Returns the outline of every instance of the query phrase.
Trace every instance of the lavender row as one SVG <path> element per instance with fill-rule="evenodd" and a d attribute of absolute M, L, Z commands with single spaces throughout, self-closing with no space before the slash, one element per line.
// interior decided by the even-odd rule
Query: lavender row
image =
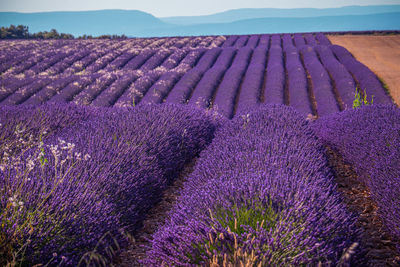
<path fill-rule="evenodd" d="M 100 77 L 93 83 L 76 95 L 74 96 L 73 101 L 76 104 L 83 105 L 87 105 L 91 104 L 91 102 L 107 88 L 118 78 L 115 74 L 111 73 L 106 73 Z"/>
<path fill-rule="evenodd" d="M 185 49 L 178 49 L 174 50 L 166 60 L 161 64 L 160 63 L 160 67 L 163 67 L 167 69 L 171 69 L 175 67 L 180 64 L 181 61 L 188 55 L 189 51 L 190 50 L 183 48 Z"/>
<path fill-rule="evenodd" d="M 13 65 L 12 69 L 10 69 L 9 73 L 14 74 L 18 74 L 23 73 L 28 71 L 31 72 L 38 73 L 45 70 L 48 67 L 63 59 L 66 55 L 70 53 L 68 50 L 69 47 L 64 47 L 64 45 L 57 45 L 57 44 L 45 50 L 45 49 L 41 48 L 35 51 L 31 51 L 30 56 L 18 64 Z"/>
<path fill-rule="evenodd" d="M 78 73 L 85 70 L 87 67 L 94 63 L 97 59 L 102 57 L 105 53 L 106 52 L 91 52 L 91 53 L 85 56 L 79 60 L 74 62 L 73 64 L 63 70 L 62 74 L 67 75 L 72 75 L 76 73 Z"/>
<path fill-rule="evenodd" d="M 264 76 L 266 67 L 267 57 L 267 47 L 261 47 L 261 46 L 255 49 L 254 50 L 252 57 L 244 77 L 239 96 L 236 113 L 249 107 L 254 107 L 260 103 L 262 85 L 264 80 Z"/>
<path fill-rule="evenodd" d="M 37 49 L 35 50 L 36 54 L 39 54 L 44 53 L 50 49 L 61 49 L 67 44 L 65 43 L 58 43 L 49 45 L 49 43 L 45 43 L 47 44 L 41 44 L 38 48 L 38 46 L 23 47 L 22 49 L 15 48 L 15 46 L 9 46 L 13 48 L 7 50 L 3 49 L 1 51 L 5 53 L 2 56 L 0 72 L 3 72 L 11 67 L 13 67 L 17 66 L 22 62 L 26 61 L 28 58 L 32 56 L 32 50 Z M 27 43 L 33 44 L 33 42 L 29 42 Z"/>
<path fill-rule="evenodd" d="M 231 66 L 233 60 L 236 54 L 236 49 L 230 47 L 222 50 L 213 66 L 205 72 L 203 76 L 197 85 L 188 103 L 192 105 L 197 105 L 200 107 L 207 108 L 211 104 L 213 96 L 222 78 L 227 69 Z"/>
<path fill-rule="evenodd" d="M 243 265 L 250 262 L 255 266 L 281 266 L 318 265 L 335 266 L 340 260 L 343 251 L 358 239 L 358 231 L 354 225 L 354 216 L 349 213 L 336 190 L 333 180 L 333 175 L 324 153 L 324 148 L 313 133 L 307 122 L 293 108 L 280 105 L 266 105 L 255 111 L 237 116 L 218 129 L 212 143 L 200 155 L 193 172 L 188 176 L 181 193 L 164 223 L 153 236 L 147 256 L 141 263 L 146 266 L 180 266 Z"/>
<path fill-rule="evenodd" d="M 120 107 L 128 107 L 135 106 L 144 96 L 150 87 L 160 78 L 164 71 L 158 69 L 154 69 L 156 70 L 148 71 L 144 76 L 143 74 L 130 85 L 125 91 L 118 99 L 113 106 Z"/>
<path fill-rule="evenodd" d="M 316 102 L 316 107 L 318 116 L 323 116 L 334 113 L 339 111 L 339 108 L 333 92 L 329 75 L 319 60 L 312 46 L 306 45 L 301 48 L 301 53 L 304 61 L 304 65 L 310 75 L 312 83 L 312 89 Z"/>
<path fill-rule="evenodd" d="M 317 33 L 315 37 L 318 42 L 320 45 L 324 45 L 328 46 L 332 44 L 331 43 L 329 39 L 327 38 L 325 34 L 321 33 Z"/>
<path fill-rule="evenodd" d="M 72 55 L 74 53 L 72 52 L 67 53 L 63 52 L 57 52 L 54 56 L 50 56 L 39 62 L 28 70 L 32 71 L 37 74 L 43 72 L 52 66 L 59 62 L 63 60 L 67 57 Z"/>
<path fill-rule="evenodd" d="M 400 109 L 392 105 L 375 105 L 365 106 L 355 110 L 351 109 L 319 119 L 314 123 L 313 128 L 320 139 L 328 145 L 339 152 L 347 162 L 351 163 L 358 175 L 361 181 L 365 183 L 369 189 L 372 197 L 378 207 L 378 213 L 387 229 L 398 241 L 397 245 L 400 252 L 400 152 L 399 148 L 400 140 Z"/>
<path fill-rule="evenodd" d="M 194 67 L 199 61 L 202 56 L 206 50 L 207 49 L 201 48 L 197 49 L 193 49 L 188 52 L 185 51 L 180 57 L 184 56 L 183 59 L 179 59 L 172 57 L 170 62 L 167 62 L 160 67 L 163 67 L 169 69 L 175 68 L 177 70 L 182 71 L 186 71 Z"/>
<path fill-rule="evenodd" d="M 31 82 L 27 83 L 29 84 L 22 85 L 24 86 L 18 88 L 17 87 L 15 91 L 5 90 L 7 91 L 2 91 L 0 95 L 0 98 L 2 98 L 0 105 L 16 105 L 20 104 L 25 101 L 34 94 L 38 92 L 47 85 L 51 83 L 54 79 L 45 76 L 45 77 L 41 78 L 35 77 L 30 77 L 26 79 Z"/>
<path fill-rule="evenodd" d="M 110 51 L 109 51 L 94 61 L 93 64 L 88 65 L 85 69 L 85 72 L 90 73 L 94 73 L 106 68 L 109 64 L 111 62 L 117 58 L 122 54 L 122 51 L 119 51 L 117 48 L 116 50 Z"/>
<path fill-rule="evenodd" d="M 232 118 L 234 114 L 235 103 L 240 89 L 241 82 L 245 73 L 251 57 L 253 52 L 252 48 L 244 47 L 238 50 L 235 58 L 230 68 L 226 72 L 223 79 L 220 84 L 216 93 L 215 98 L 213 105 L 218 111 L 221 114 L 228 118 Z"/>
<path fill-rule="evenodd" d="M 48 100 L 53 96 L 61 91 L 61 90 L 77 80 L 79 78 L 76 76 L 67 76 L 65 77 L 60 77 L 49 84 L 43 87 L 42 89 L 31 96 L 25 101 L 24 100 L 23 104 L 28 104 L 37 105 L 45 103 Z"/>
<path fill-rule="evenodd" d="M 0 101 L 4 100 L 5 98 L 13 93 L 18 90 L 18 88 L 22 87 L 28 84 L 31 84 L 35 78 L 33 78 L 34 76 L 22 74 L 18 75 L 2 75 L 0 81 L 1 90 L 0 91 Z"/>
<path fill-rule="evenodd" d="M 100 93 L 91 103 L 91 105 L 95 106 L 110 107 L 114 105 L 114 104 L 119 98 L 137 79 L 141 77 L 138 72 L 134 71 L 130 72 L 127 72 L 121 76 L 116 79 L 111 85 Z"/>
<path fill-rule="evenodd" d="M 22 62 L 26 60 L 30 57 L 29 53 L 21 53 L 17 52 L 19 53 L 9 53 L 13 56 L 11 58 L 4 60 L 5 61 L 1 63 L 0 68 L 0 73 L 6 72 L 8 70 L 12 70 L 12 68 L 18 65 Z"/>
<path fill-rule="evenodd" d="M 243 47 L 247 44 L 248 38 L 248 36 L 240 36 L 236 41 L 233 46 L 234 47 L 239 49 L 239 48 Z"/>
<path fill-rule="evenodd" d="M 311 46 L 315 46 L 318 45 L 316 38 L 314 35 L 315 34 L 307 33 L 305 35 L 304 33 L 304 38 L 307 44 L 307 45 Z"/>
<path fill-rule="evenodd" d="M 83 50 L 66 57 L 65 59 L 61 61 L 56 63 L 52 66 L 47 69 L 46 71 L 51 75 L 56 75 L 61 73 L 76 62 L 81 60 L 90 54 L 90 51 L 85 49 Z"/>
<path fill-rule="evenodd" d="M 202 76 L 212 65 L 222 50 L 221 48 L 213 48 L 206 51 L 194 68 L 190 70 L 186 73 L 183 76 L 173 88 L 170 93 L 166 99 L 166 103 L 185 103 L 189 99 L 190 95 L 198 82 L 199 82 Z"/>
<path fill-rule="evenodd" d="M 269 48 L 270 38 L 270 36 L 268 35 L 262 35 L 259 40 L 258 46 L 260 47 L 264 47 Z"/>
<path fill-rule="evenodd" d="M 352 107 L 354 98 L 355 90 L 356 86 L 353 78 L 344 65 L 338 61 L 329 47 L 324 45 L 320 45 L 315 47 L 315 51 L 317 52 L 320 59 L 322 63 L 331 76 L 334 82 L 343 106 L 343 109 L 348 109 Z"/>
<path fill-rule="evenodd" d="M 139 54 L 138 50 L 133 52 L 124 52 L 118 57 L 111 61 L 104 69 L 106 71 L 110 71 L 122 69 L 129 61 Z"/>
<path fill-rule="evenodd" d="M 275 34 L 273 35 L 272 35 L 270 39 L 271 41 L 271 47 L 273 46 L 277 46 L 281 47 L 282 40 L 281 39 L 280 35 Z"/>
<path fill-rule="evenodd" d="M 374 97 L 374 103 L 387 104 L 393 103 L 390 96 L 386 94 L 384 89 L 376 76 L 369 68 L 358 61 L 343 47 L 336 45 L 332 45 L 331 49 L 339 60 L 354 76 L 358 81 L 361 88 L 359 89 L 362 91 L 366 91 L 368 101 L 371 101 L 372 94 Z"/>
<path fill-rule="evenodd" d="M 305 41 L 304 37 L 300 34 L 299 33 L 295 33 L 293 38 L 294 40 L 295 46 L 299 48 L 300 47 L 305 45 L 306 44 Z"/>
<path fill-rule="evenodd" d="M 84 254 L 97 246 L 96 251 L 104 256 L 107 248 L 113 248 L 113 237 L 122 245 L 126 244 L 119 231 L 128 231 L 132 234 L 138 230 L 146 213 L 160 198 L 162 192 L 177 175 L 184 165 L 211 141 L 217 122 L 202 111 L 185 106 L 159 105 L 148 105 L 131 109 L 112 109 L 80 107 L 72 105 L 50 105 L 37 108 L 31 106 L 2 108 L 0 119 L 5 137 L 0 144 L 2 148 L 0 178 L 0 202 L 1 208 L 0 219 L 3 237 L 0 241 L 3 250 L 5 241 L 9 250 L 2 254 L 10 257 L 26 243 L 23 264 L 30 266 L 49 262 L 53 265 L 75 266 Z M 34 134 L 37 142 L 21 156 L 21 160 L 33 163 L 19 165 L 30 169 L 26 176 L 20 176 L 11 162 L 5 162 L 4 150 L 13 156 L 18 150 L 11 146 L 19 144 L 12 139 L 27 138 L 31 141 L 30 134 Z M 39 145 L 36 151 L 42 151 L 46 161 L 43 165 L 36 157 L 35 145 Z M 42 140 L 37 139 L 43 130 L 47 131 Z M 19 205 L 15 210 L 12 205 L 15 200 Z M 30 230 L 33 224 L 35 231 Z M 98 243 L 102 237 L 103 242 Z"/>
<path fill-rule="evenodd" d="M 282 46 L 284 51 L 286 51 L 288 48 L 293 46 L 293 42 L 292 38 L 290 34 L 284 34 L 282 37 Z"/>
<path fill-rule="evenodd" d="M 272 104 L 284 104 L 285 75 L 282 48 L 273 37 L 269 52 L 268 61 L 266 71 L 267 73 L 263 88 L 264 88 L 264 92 L 262 92 L 264 96 L 263 103 Z"/>
<path fill-rule="evenodd" d="M 259 36 L 255 35 L 251 35 L 253 36 L 249 36 L 249 38 L 247 42 L 246 46 L 251 48 L 253 49 L 258 45 L 259 41 Z"/>
<path fill-rule="evenodd" d="M 308 90 L 308 86 L 306 72 L 303 66 L 301 61 L 300 54 L 296 48 L 292 46 L 288 48 L 285 52 L 286 60 L 286 68 L 288 81 L 288 91 L 289 105 L 295 108 L 297 111 L 306 116 L 309 114 L 313 114 L 310 100 Z"/>
<path fill-rule="evenodd" d="M 158 103 L 162 103 L 164 98 L 168 95 L 169 92 L 181 77 L 183 74 L 180 72 L 172 71 L 168 71 L 161 76 L 159 80 L 152 85 L 147 92 L 140 102 L 141 104 Z"/>
<path fill-rule="evenodd" d="M 235 42 L 236 42 L 239 37 L 240 36 L 234 35 L 230 35 L 223 44 L 222 47 L 223 48 L 225 48 L 233 46 Z"/>
<path fill-rule="evenodd" d="M 168 69 L 172 69 L 161 76 L 159 80 L 149 89 L 143 99 L 142 98 L 143 103 L 162 103 L 174 86 L 188 70 L 191 70 L 198 60 L 203 54 L 205 50 L 203 49 L 196 49 L 187 54 L 187 51 L 181 56 L 186 55 L 185 57 L 179 61 L 176 59 L 172 58 L 171 61 L 167 64 L 160 66 Z M 181 49 L 177 51 L 182 51 Z"/>
<path fill-rule="evenodd" d="M 204 51 L 203 49 L 195 49 L 188 53 L 184 52 L 185 53 L 180 52 L 171 56 L 171 61 L 166 61 L 164 65 L 152 71 L 148 72 L 143 76 L 137 79 L 133 85 L 127 90 L 123 94 L 116 102 L 116 106 L 130 106 L 135 103 L 139 103 L 143 97 L 149 98 L 147 102 L 161 103 L 173 85 L 183 74 L 194 66 Z M 160 78 L 163 85 L 159 88 L 160 92 L 158 94 L 156 87 L 160 84 L 155 84 Z M 181 58 L 184 54 L 186 56 L 178 63 L 177 56 L 178 54 Z M 173 68 L 174 71 L 165 74 L 168 70 L 168 68 Z M 164 80 L 169 77 L 173 77 L 172 81 Z M 152 97 L 152 92 L 156 96 Z M 164 73 L 165 77 L 161 77 Z"/>
<path fill-rule="evenodd" d="M 166 58 L 170 56 L 172 51 L 168 50 L 160 49 L 162 50 L 159 50 L 150 58 L 139 68 L 143 70 L 144 71 L 148 71 L 153 69 L 159 66 L 163 63 Z"/>
<path fill-rule="evenodd" d="M 148 49 L 144 49 L 136 56 L 127 62 L 123 69 L 131 70 L 138 69 L 151 57 L 155 54 L 156 50 Z"/>
<path fill-rule="evenodd" d="M 93 83 L 103 75 L 96 73 L 98 74 L 86 75 L 79 75 L 76 81 L 67 85 L 67 86 L 63 88 L 51 97 L 49 100 L 50 103 L 65 103 L 73 100 L 74 96 L 85 90 L 85 89 L 89 87 L 89 85 Z"/>
<path fill-rule="evenodd" d="M 270 35 L 244 35 L 240 36 L 234 35 L 232 35 L 227 38 L 225 42 L 223 43 L 222 48 L 233 47 L 237 48 L 238 49 L 244 47 L 248 47 L 253 49 L 260 46 L 264 47 L 265 46 L 269 47 L 268 46 Z"/>

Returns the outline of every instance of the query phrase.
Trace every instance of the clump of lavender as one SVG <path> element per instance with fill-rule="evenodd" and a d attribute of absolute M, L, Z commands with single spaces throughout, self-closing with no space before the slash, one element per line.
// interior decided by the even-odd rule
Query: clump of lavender
<path fill-rule="evenodd" d="M 141 263 L 147 266 L 298 266 L 318 265 L 333 266 L 339 262 L 343 251 L 358 239 L 360 231 L 356 228 L 354 215 L 347 210 L 338 193 L 322 145 L 313 133 L 308 122 L 292 108 L 281 105 L 262 105 L 224 124 L 218 129 L 212 142 L 200 155 L 193 172 L 188 176 L 181 193 L 164 224 L 154 234 L 146 258 Z"/>
<path fill-rule="evenodd" d="M 211 228 L 207 233 L 207 239 L 194 245 L 195 249 L 193 253 L 197 257 L 193 258 L 188 253 L 191 263 L 199 264 L 204 261 L 211 266 L 266 266 L 288 264 L 295 262 L 296 258 L 304 258 L 303 255 L 308 255 L 312 249 L 301 242 L 296 242 L 295 237 L 301 234 L 305 225 L 303 221 L 296 221 L 290 214 L 282 211 L 280 207 L 270 199 L 265 201 L 256 200 L 249 201 L 245 201 L 245 204 L 235 204 L 231 207 L 225 208 L 217 208 L 214 215 L 210 208 L 210 222 Z"/>
<path fill-rule="evenodd" d="M 61 255 L 57 255 L 56 251 L 63 251 L 77 237 L 72 235 L 68 226 L 79 226 L 72 221 L 80 221 L 78 217 L 82 220 L 83 216 L 79 209 L 85 207 L 71 201 L 73 196 L 80 191 L 78 187 L 86 185 L 75 180 L 69 174 L 74 167 L 82 161 L 91 159 L 89 154 L 83 155 L 75 150 L 75 145 L 59 139 L 57 144 L 45 145 L 42 138 L 48 132 L 44 129 L 38 138 L 25 132 L 26 128 L 19 123 L 14 130 L 15 138 L 1 143 L 0 168 L 0 202 L 1 206 L 0 217 L 0 251 L 1 265 L 12 263 L 30 264 L 40 259 L 44 262 L 63 263 L 68 263 L 68 257 Z M 94 194 L 87 193 L 81 200 L 95 199 Z M 54 253 L 50 253 L 46 249 L 51 249 Z M 62 202 L 67 198 L 70 202 Z M 71 190 L 72 187 L 79 190 Z M 51 259 L 47 254 L 52 255 Z"/>
<path fill-rule="evenodd" d="M 387 229 L 397 240 L 397 244 L 400 252 L 400 151 L 399 147 L 400 141 L 400 109 L 393 105 L 379 105 L 369 105 L 353 110 L 347 110 L 343 112 L 329 116 L 313 123 L 312 125 L 313 129 L 317 135 L 325 144 L 338 151 L 346 161 L 352 164 L 359 178 L 369 189 L 371 193 L 371 197 L 375 202 L 378 208 L 377 211 Z"/>
<path fill-rule="evenodd" d="M 5 188 L 0 199 L 2 207 L 6 207 L 10 197 L 18 204 L 21 200 L 24 204 L 17 219 L 9 220 L 13 216 L 11 212 L 1 215 L 1 220 L 10 222 L 3 228 L 9 232 L 3 238 L 14 242 L 5 253 L 8 261 L 19 261 L 26 265 L 50 262 L 51 265 L 75 266 L 81 264 L 91 265 L 95 259 L 100 264 L 107 261 L 126 240 L 122 232 L 134 233 L 140 226 L 147 211 L 160 197 L 162 191 L 189 160 L 211 141 L 219 120 L 204 112 L 186 106 L 164 105 L 142 105 L 132 109 L 79 108 L 72 105 L 40 106 L 43 111 L 44 118 L 43 123 L 50 134 L 43 134 L 37 122 L 22 117 L 25 113 L 25 107 L 5 109 L 5 113 L 0 113 L 0 120 L 7 125 L 3 135 L 6 142 L 0 141 L 0 147 L 19 140 L 10 130 L 16 121 L 22 121 L 26 132 L 39 136 L 31 145 L 17 151 L 22 165 L 18 168 L 11 167 L 8 162 L 1 163 L 5 171 L 0 173 L 0 181 Z M 15 232 L 19 233 L 19 237 L 14 240 Z M 13 175 L 19 173 L 25 175 Z"/>

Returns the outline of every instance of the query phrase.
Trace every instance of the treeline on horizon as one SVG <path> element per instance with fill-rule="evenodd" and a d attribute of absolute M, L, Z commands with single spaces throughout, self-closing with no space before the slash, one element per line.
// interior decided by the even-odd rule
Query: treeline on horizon
<path fill-rule="evenodd" d="M 16 26 L 11 24 L 9 27 L 0 27 L 0 39 L 75 39 L 75 35 L 64 33 L 59 33 L 56 29 L 52 29 L 49 31 L 42 31 L 35 33 L 29 33 L 29 26 L 20 25 Z M 106 35 L 94 36 L 85 34 L 76 38 L 77 39 L 125 39 L 128 37 L 124 35 Z"/>

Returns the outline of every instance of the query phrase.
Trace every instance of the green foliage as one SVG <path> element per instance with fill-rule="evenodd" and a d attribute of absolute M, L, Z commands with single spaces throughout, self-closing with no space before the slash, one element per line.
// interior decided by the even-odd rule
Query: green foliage
<path fill-rule="evenodd" d="M 74 39 L 74 36 L 71 34 L 62 33 L 58 33 L 56 29 L 52 29 L 50 32 L 46 31 L 34 33 L 33 34 L 29 33 L 29 29 L 28 26 L 21 25 L 15 26 L 16 25 L 11 25 L 8 27 L 1 27 L 0 30 L 0 39 Z"/>
<path fill-rule="evenodd" d="M 62 33 L 58 33 L 56 29 L 53 29 L 49 32 L 47 32 L 47 31 L 30 34 L 29 35 L 30 38 L 39 39 L 74 39 L 74 36 L 71 34 Z"/>
<path fill-rule="evenodd" d="M 245 230 L 242 225 L 248 226 L 256 230 L 260 223 L 263 222 L 263 228 L 268 229 L 274 227 L 277 221 L 278 214 L 275 211 L 272 206 L 272 202 L 270 200 L 267 205 L 260 202 L 255 203 L 252 205 L 240 205 L 234 204 L 232 209 L 218 209 L 213 217 L 225 228 L 229 227 L 233 232 L 239 235 L 243 234 Z"/>
<path fill-rule="evenodd" d="M 192 244 L 193 252 L 184 254 L 190 259 L 190 264 L 212 266 L 306 266 L 307 259 L 311 259 L 317 247 L 310 247 L 305 243 L 301 242 L 294 245 L 293 242 L 297 236 L 302 236 L 307 229 L 304 224 L 304 220 L 293 213 L 282 212 L 278 206 L 274 205 L 273 201 L 270 199 L 265 201 L 257 200 L 250 200 L 243 203 L 234 204 L 228 208 L 222 207 L 209 210 L 211 222 L 211 228 L 205 239 L 201 242 Z M 261 245 L 257 235 L 268 232 L 271 238 L 270 243 Z M 298 263 L 294 264 L 300 255 L 304 259 Z"/>
<path fill-rule="evenodd" d="M 370 103 L 369 101 L 368 103 L 367 96 L 365 89 L 362 97 L 361 94 L 358 90 L 358 88 L 356 88 L 355 94 L 355 98 L 353 102 L 353 109 L 356 109 L 362 106 L 367 105 L 371 105 L 373 104 L 373 100 L 374 96 L 372 94 L 372 98 Z"/>
<path fill-rule="evenodd" d="M 15 134 L 14 138 L 4 138 L 4 136 L 0 136 L 0 167 L 4 175 L 4 186 L 0 189 L 0 193 L 6 201 L 6 205 L 0 210 L 0 266 L 31 266 L 25 256 L 25 252 L 28 246 L 33 246 L 35 250 L 39 250 L 48 242 L 55 237 L 59 240 L 67 240 L 72 243 L 76 241 L 70 238 L 59 222 L 64 220 L 68 214 L 57 214 L 46 208 L 46 202 L 53 196 L 55 191 L 63 182 L 71 170 L 81 158 L 73 155 L 73 146 L 68 147 L 67 155 L 62 155 L 60 150 L 55 146 L 49 145 L 51 152 L 49 156 L 45 154 L 43 139 L 48 130 L 42 126 L 38 138 L 30 134 L 26 126 L 17 123 L 15 130 Z M 23 194 L 23 188 L 31 180 L 29 173 L 37 166 L 41 168 L 41 175 L 36 178 L 45 181 L 39 191 L 32 190 L 36 195 L 34 205 L 28 200 L 32 197 Z M 44 170 L 45 166 L 49 161 L 47 157 L 52 155 L 55 159 L 54 169 L 55 173 L 54 177 L 49 177 Z M 31 241 L 31 235 L 34 233 L 46 233 L 46 236 L 40 240 Z M 26 158 L 24 156 L 28 149 L 36 147 L 34 153 Z M 54 256 L 46 266 L 57 256 Z M 84 160 L 88 159 L 86 154 Z"/>
<path fill-rule="evenodd" d="M 29 29 L 28 26 L 20 25 L 16 26 L 11 24 L 9 27 L 0 27 L 0 39 L 75 39 L 74 35 L 65 33 L 58 33 L 56 29 L 52 29 L 49 31 L 42 31 L 35 33 L 29 33 Z M 83 36 L 79 36 L 78 39 L 127 39 L 127 36 L 123 34 L 121 35 L 102 35 L 94 37 L 92 35 L 88 35 L 84 34 Z"/>
<path fill-rule="evenodd" d="M 260 201 L 250 201 L 246 203 L 235 204 L 229 208 L 218 208 L 213 212 L 209 209 L 212 226 L 213 231 L 208 233 L 208 237 L 203 243 L 197 244 L 191 244 L 196 252 L 194 255 L 186 254 L 193 264 L 201 264 L 204 255 L 209 258 L 211 266 L 217 266 L 215 261 L 222 259 L 228 259 L 228 261 L 233 262 L 247 266 L 251 266 L 258 262 L 262 262 L 265 260 L 254 255 L 254 251 L 248 251 L 255 239 L 254 234 L 249 234 L 245 228 L 249 227 L 257 231 L 263 228 L 267 230 L 274 228 L 279 221 L 279 213 L 274 208 L 270 199 L 267 203 Z M 247 245 L 237 240 L 244 237 L 248 241 Z M 226 230 L 222 231 L 216 230 L 221 226 Z"/>
<path fill-rule="evenodd" d="M 16 26 L 14 25 L 10 25 L 10 27 L 1 27 L 0 30 L 0 39 L 25 39 L 29 37 L 28 27 L 26 26 L 20 25 Z"/>

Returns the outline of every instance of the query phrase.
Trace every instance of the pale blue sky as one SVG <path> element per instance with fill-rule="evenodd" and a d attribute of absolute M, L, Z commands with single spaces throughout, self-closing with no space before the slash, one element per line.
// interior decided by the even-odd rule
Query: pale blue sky
<path fill-rule="evenodd" d="M 101 9 L 134 9 L 144 11 L 152 14 L 158 17 L 175 16 L 179 16 L 206 15 L 231 9 L 244 8 L 290 8 L 311 7 L 320 8 L 337 7 L 353 5 L 381 5 L 400 4 L 400 0 L 279 0 L 277 1 L 267 0 L 176 0 L 0 0 L 0 11 L 36 12 L 45 11 L 100 10 Z"/>

